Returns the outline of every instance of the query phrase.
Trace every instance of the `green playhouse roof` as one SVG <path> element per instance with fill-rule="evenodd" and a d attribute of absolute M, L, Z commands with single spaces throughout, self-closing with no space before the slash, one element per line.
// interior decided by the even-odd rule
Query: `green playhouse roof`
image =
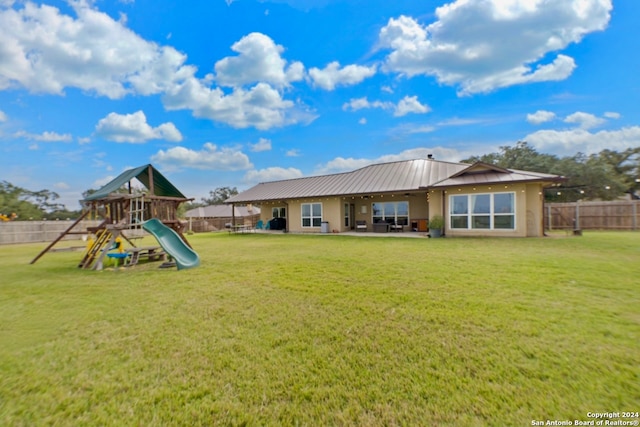
<path fill-rule="evenodd" d="M 180 198 L 186 198 L 178 189 L 150 164 L 148 164 L 124 172 L 91 195 L 84 199 L 86 201 L 92 201 L 106 198 L 111 194 L 115 192 L 134 178 L 140 181 L 146 188 L 150 190 L 150 172 L 153 184 L 153 195 Z"/>

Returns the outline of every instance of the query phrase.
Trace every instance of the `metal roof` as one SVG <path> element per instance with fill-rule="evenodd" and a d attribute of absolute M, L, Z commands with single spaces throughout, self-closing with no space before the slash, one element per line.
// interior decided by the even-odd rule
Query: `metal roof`
<path fill-rule="evenodd" d="M 432 185 L 433 188 L 439 188 L 457 186 L 479 185 L 486 184 L 504 184 L 522 182 L 546 182 L 550 183 L 567 180 L 564 177 L 550 174 L 508 169 L 484 163 L 478 162 L 457 173 L 443 180 Z"/>
<path fill-rule="evenodd" d="M 417 159 L 404 161 L 371 165 L 349 172 L 261 183 L 241 193 L 226 200 L 225 203 L 244 203 L 331 196 L 342 196 L 383 193 L 420 191 L 432 188 L 486 184 L 499 184 L 521 182 L 555 182 L 565 180 L 562 176 L 508 169 L 480 162 L 474 164 L 445 162 L 432 159 Z"/>
<path fill-rule="evenodd" d="M 161 196 L 181 198 L 185 199 L 185 196 L 159 172 L 152 166 L 152 165 L 148 164 L 124 172 L 91 195 L 83 200 L 89 201 L 107 198 L 110 194 L 115 192 L 134 178 L 138 179 L 147 189 L 150 189 L 150 177 L 153 179 L 154 195 Z"/>
<path fill-rule="evenodd" d="M 429 159 L 412 160 L 370 165 L 351 172 L 261 183 L 227 200 L 226 203 L 242 203 L 302 198 L 396 192 L 406 192 L 423 190 L 469 167 L 468 164 L 446 162 Z"/>
<path fill-rule="evenodd" d="M 423 191 L 429 188 L 440 188 L 454 186 L 524 182 L 558 182 L 566 179 L 560 176 L 533 172 L 507 169 L 480 162 L 472 164 L 445 162 L 431 159 L 412 160 L 370 165 L 351 172 L 261 183 L 225 201 L 225 203 L 244 203 L 330 196 L 361 195 L 395 192 Z"/>

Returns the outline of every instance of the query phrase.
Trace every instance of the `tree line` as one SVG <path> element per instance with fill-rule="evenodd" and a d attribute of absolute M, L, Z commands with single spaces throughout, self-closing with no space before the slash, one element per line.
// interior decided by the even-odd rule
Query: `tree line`
<path fill-rule="evenodd" d="M 497 153 L 486 154 L 482 156 L 466 158 L 463 162 L 468 163 L 479 161 L 506 168 L 546 173 L 565 176 L 567 180 L 558 187 L 550 188 L 545 191 L 545 202 L 574 202 L 580 200 L 615 200 L 627 194 L 632 198 L 637 199 L 640 188 L 640 147 L 627 149 L 621 152 L 606 149 L 596 154 L 586 155 L 580 152 L 573 156 L 563 157 L 539 153 L 525 141 L 520 141 L 514 146 L 502 146 Z"/>
<path fill-rule="evenodd" d="M 483 162 L 505 168 L 546 173 L 565 176 L 568 180 L 559 186 L 550 188 L 545 191 L 545 201 L 550 202 L 571 202 L 579 200 L 615 200 L 626 194 L 637 199 L 640 192 L 640 147 L 627 149 L 621 152 L 606 149 L 596 154 L 586 155 L 580 152 L 573 156 L 563 157 L 541 153 L 524 141 L 519 141 L 513 146 L 501 146 L 498 152 L 475 156 L 462 160 L 463 163 Z M 23 220 L 66 219 L 78 217 L 82 210 L 70 211 L 56 201 L 59 197 L 58 193 L 48 190 L 31 191 L 14 185 L 3 180 L 0 184 L 0 220 Z M 180 212 L 202 206 L 221 204 L 230 197 L 238 193 L 237 187 L 219 187 L 209 192 L 209 197 L 201 197 L 201 203 L 182 204 Z M 84 198 L 97 190 L 90 189 L 82 193 Z"/>

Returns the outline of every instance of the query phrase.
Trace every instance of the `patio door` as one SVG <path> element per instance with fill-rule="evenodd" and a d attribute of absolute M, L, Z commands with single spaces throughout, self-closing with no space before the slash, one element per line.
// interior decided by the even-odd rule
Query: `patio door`
<path fill-rule="evenodd" d="M 354 228 L 353 222 L 352 218 L 353 219 L 355 215 L 355 205 L 346 203 L 344 205 L 344 227 L 348 230 L 350 230 Z"/>

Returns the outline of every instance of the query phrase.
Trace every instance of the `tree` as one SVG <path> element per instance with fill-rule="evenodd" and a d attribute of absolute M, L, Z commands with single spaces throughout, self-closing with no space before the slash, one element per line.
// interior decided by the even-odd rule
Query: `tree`
<path fill-rule="evenodd" d="M 79 211 L 69 211 L 61 204 L 53 202 L 59 197 L 57 193 L 47 190 L 31 191 L 14 185 L 6 181 L 0 182 L 0 214 L 10 218 L 21 220 L 62 219 L 68 219 L 77 217 L 80 213 Z"/>
<path fill-rule="evenodd" d="M 486 154 L 480 157 L 474 156 L 462 162 L 473 163 L 478 161 L 506 168 L 529 171 L 549 173 L 557 163 L 559 159 L 553 155 L 539 153 L 525 141 L 518 141 L 515 146 L 501 146 L 499 153 Z"/>
<path fill-rule="evenodd" d="M 600 152 L 599 157 L 600 155 L 601 160 L 607 164 L 619 178 L 626 188 L 624 191 L 631 194 L 634 194 L 638 186 L 638 180 L 640 177 L 640 147 L 636 148 L 629 148 L 620 153 L 606 149 Z"/>
<path fill-rule="evenodd" d="M 20 187 L 15 186 L 7 181 L 2 181 L 0 184 L 0 213 L 9 216 L 16 215 L 16 219 L 22 220 L 31 219 L 42 219 L 44 215 L 44 211 L 37 205 L 29 201 L 29 199 L 32 193 L 31 192 Z"/>
<path fill-rule="evenodd" d="M 209 192 L 210 198 L 201 198 L 202 202 L 207 205 L 219 205 L 225 203 L 223 202 L 233 196 L 238 194 L 238 191 L 236 187 L 219 187 Z"/>
<path fill-rule="evenodd" d="M 547 191 L 546 196 L 547 201 L 566 202 L 571 202 L 579 200 L 591 200 L 595 199 L 606 200 L 614 200 L 625 193 L 625 184 L 619 175 L 597 154 L 587 156 L 581 152 L 572 157 L 566 157 L 560 160 L 551 173 L 562 174 L 569 179 L 562 186 Z"/>
<path fill-rule="evenodd" d="M 637 180 L 640 175 L 640 148 L 631 148 L 620 153 L 610 150 L 604 150 L 597 154 L 587 155 L 580 153 L 570 157 L 559 158 L 553 155 L 539 153 L 525 141 L 518 141 L 514 147 L 503 146 L 498 153 L 494 153 L 471 157 L 463 162 L 474 162 L 479 161 L 511 169 L 526 170 L 565 176 L 568 180 L 559 187 L 548 189 L 545 193 L 546 201 L 570 202 L 589 199 L 612 200 L 622 196 L 625 192 L 632 193 L 640 186 Z"/>

